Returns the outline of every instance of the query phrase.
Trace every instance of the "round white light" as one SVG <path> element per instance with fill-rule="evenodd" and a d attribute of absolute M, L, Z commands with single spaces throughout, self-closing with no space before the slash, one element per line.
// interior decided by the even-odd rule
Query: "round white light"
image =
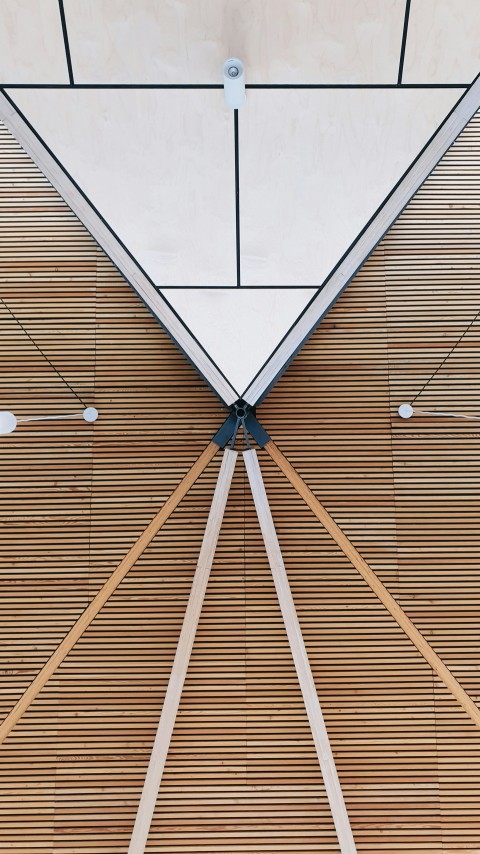
<path fill-rule="evenodd" d="M 13 413 L 8 411 L 0 411 L 0 435 L 8 434 L 14 431 L 17 425 L 17 419 Z"/>
<path fill-rule="evenodd" d="M 98 410 L 93 407 L 87 407 L 82 414 L 85 421 L 90 423 L 96 421 L 99 415 Z"/>
<path fill-rule="evenodd" d="M 401 404 L 398 409 L 398 413 L 401 417 L 406 419 L 412 417 L 414 411 L 411 405 L 409 404 Z"/>

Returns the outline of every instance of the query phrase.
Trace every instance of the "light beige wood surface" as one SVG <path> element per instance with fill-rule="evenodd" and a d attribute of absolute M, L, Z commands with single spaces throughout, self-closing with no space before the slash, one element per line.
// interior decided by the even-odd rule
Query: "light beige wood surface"
<path fill-rule="evenodd" d="M 4 740 L 21 717 L 94 619 L 132 567 L 145 550 L 217 452 L 219 447 L 214 442 L 210 442 L 198 459 L 148 526 L 75 623 L 0 726 L 0 743 Z"/>
<path fill-rule="evenodd" d="M 476 421 L 397 418 L 398 404 L 412 400 L 478 311 L 480 271 L 478 260 L 480 124 L 476 118 L 436 169 L 258 411 L 258 417 L 288 459 L 476 703 L 480 702 L 479 644 L 480 470 Z M 1 715 L 5 716 L 198 457 L 225 418 L 225 412 L 81 225 L 5 131 L 0 143 L 0 278 L 3 296 L 83 398 L 101 411 L 95 426 L 73 421 L 26 424 L 1 441 L 0 542 Z M 258 522 L 243 468 L 237 465 L 146 850 L 151 854 L 267 854 L 338 854 L 338 844 Z M 272 513 L 358 850 L 363 854 L 477 854 L 480 837 L 480 732 L 270 458 L 263 450 L 259 455 Z M 26 854 L 126 854 L 218 473 L 217 454 L 0 748 L 0 850 Z M 23 416 L 78 411 L 76 401 L 0 307 L 0 406 Z M 418 407 L 475 411 L 478 406 L 479 328 L 477 323 L 417 402 Z"/>
<path fill-rule="evenodd" d="M 121 241 L 92 206 L 69 175 L 64 170 L 25 120 L 13 106 L 4 93 L 0 92 L 0 119 L 8 128 L 22 147 L 30 156 L 95 239 L 145 303 L 168 331 L 187 356 L 196 366 L 226 404 L 230 406 L 239 396 L 195 340 L 149 279 L 143 269 L 126 249 Z M 115 179 L 115 188 L 119 184 Z M 123 110 L 122 119 L 126 116 Z"/>
<path fill-rule="evenodd" d="M 312 511 L 362 576 L 372 590 L 443 682 L 476 725 L 480 727 L 480 710 L 406 614 L 359 553 L 355 547 L 306 484 L 272 440 L 265 445 L 265 449 L 308 505 Z"/>
<path fill-rule="evenodd" d="M 308 308 L 301 316 L 243 395 L 244 399 L 253 405 L 258 403 L 282 370 L 327 312 L 397 218 L 468 123 L 475 115 L 480 105 L 480 78 L 473 82 L 421 151 L 360 233 Z"/>
<path fill-rule="evenodd" d="M 217 484 L 215 490 L 189 598 L 186 610 L 156 734 L 129 847 L 129 854 L 143 854 L 146 845 L 176 718 L 206 591 L 234 471 L 237 455 L 236 451 L 228 449 L 224 453 Z"/>
<path fill-rule="evenodd" d="M 309 662 L 275 529 L 260 468 L 255 449 L 250 449 L 243 452 L 243 456 L 258 518 L 292 655 L 315 746 L 340 847 L 342 854 L 356 854 L 356 848 L 330 743 Z"/>

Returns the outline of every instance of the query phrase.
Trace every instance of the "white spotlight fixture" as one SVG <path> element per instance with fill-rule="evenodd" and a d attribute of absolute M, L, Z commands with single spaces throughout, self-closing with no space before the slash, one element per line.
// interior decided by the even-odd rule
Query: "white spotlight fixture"
<path fill-rule="evenodd" d="M 233 109 L 237 109 L 243 105 L 246 99 L 245 90 L 245 83 L 244 64 L 237 58 L 231 58 L 226 60 L 223 66 L 223 78 L 225 99 L 228 106 Z"/>
<path fill-rule="evenodd" d="M 22 418 L 18 419 L 12 412 L 6 411 L 0 411 L 0 435 L 5 435 L 13 432 L 16 428 L 18 423 L 22 423 L 35 421 L 54 420 L 78 418 L 83 418 L 86 422 L 91 423 L 96 421 L 99 415 L 98 410 L 93 407 L 86 407 L 81 413 L 77 413 L 64 415 L 59 415 L 37 416 L 29 418 Z"/>
<path fill-rule="evenodd" d="M 411 405 L 409 404 L 401 404 L 398 409 L 398 413 L 400 417 L 407 419 L 413 416 L 414 411 Z"/>

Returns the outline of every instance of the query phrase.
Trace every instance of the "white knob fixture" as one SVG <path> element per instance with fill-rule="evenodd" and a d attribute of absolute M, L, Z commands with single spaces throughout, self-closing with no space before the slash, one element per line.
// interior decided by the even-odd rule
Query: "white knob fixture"
<path fill-rule="evenodd" d="M 237 109 L 243 105 L 246 99 L 245 90 L 245 81 L 244 66 L 240 59 L 235 58 L 231 58 L 226 60 L 223 66 L 223 72 L 224 92 L 227 105 L 233 109 Z"/>
<path fill-rule="evenodd" d="M 398 414 L 403 418 L 407 419 L 413 416 L 414 411 L 411 405 L 409 404 L 401 404 L 398 409 Z"/>
<path fill-rule="evenodd" d="M 85 421 L 90 423 L 95 422 L 98 418 L 99 414 L 97 409 L 93 407 L 88 407 L 83 411 L 82 415 Z"/>
<path fill-rule="evenodd" d="M 0 435 L 3 435 L 11 433 L 14 431 L 17 425 L 17 419 L 15 415 L 11 412 L 7 411 L 0 411 Z"/>

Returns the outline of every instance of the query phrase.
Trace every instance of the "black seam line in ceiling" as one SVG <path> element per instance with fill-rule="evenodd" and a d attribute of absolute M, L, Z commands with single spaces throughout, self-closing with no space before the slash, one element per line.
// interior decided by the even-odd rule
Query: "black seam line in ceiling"
<path fill-rule="evenodd" d="M 241 285 L 242 290 L 260 290 L 264 289 L 281 290 L 293 290 L 297 289 L 304 290 L 317 290 L 322 285 L 318 283 L 310 285 Z M 231 290 L 236 288 L 236 285 L 209 285 L 205 286 L 199 285 L 163 285 L 161 286 L 155 286 L 159 291 L 170 290 L 201 290 L 205 289 L 210 290 Z"/>
<path fill-rule="evenodd" d="M 60 15 L 63 37 L 68 71 L 70 86 L 74 85 L 74 80 L 72 63 L 71 58 L 65 12 L 63 0 L 58 0 L 59 11 Z"/>
<path fill-rule="evenodd" d="M 235 180 L 235 221 L 236 243 L 236 286 L 241 287 L 241 266 L 240 243 L 240 190 L 239 167 L 239 136 L 238 109 L 234 109 L 234 158 Z"/>
<path fill-rule="evenodd" d="M 140 90 L 144 89 L 159 90 L 223 90 L 223 84 L 190 84 L 186 83 L 154 84 L 129 84 L 125 83 L 119 84 L 75 83 L 71 84 L 39 83 L 0 83 L 0 89 L 71 89 L 87 90 L 91 89 L 110 90 Z M 263 90 L 275 89 L 284 90 L 308 89 L 331 90 L 396 89 L 467 89 L 472 83 L 417 83 L 353 84 L 289 83 L 261 84 L 247 83 L 245 88 Z"/>
<path fill-rule="evenodd" d="M 406 0 L 405 13 L 401 47 L 399 64 L 399 68 L 397 82 L 399 85 L 402 84 L 403 72 L 407 40 L 409 19 L 410 11 L 411 0 Z"/>
<path fill-rule="evenodd" d="M 0 88 L 0 92 L 6 99 L 17 114 L 34 135 L 42 147 L 49 155 L 82 197 L 90 208 L 108 230 L 116 242 L 123 250 L 152 287 L 156 294 L 162 300 L 225 382 L 236 400 L 241 396 L 190 329 L 153 281 L 88 197 L 82 189 L 28 120 L 6 91 Z M 61 191 L 47 175 L 45 177 L 62 197 L 96 242 L 100 246 L 117 270 L 126 280 L 137 294 L 148 309 L 156 318 L 164 330 L 189 362 L 221 401 L 224 405 L 230 405 L 222 397 L 219 391 L 207 377 L 169 329 L 166 324 L 146 301 L 126 272 L 122 270 L 106 249 L 63 195 Z M 44 168 L 41 162 L 37 162 L 32 153 L 26 152 L 40 169 L 45 174 Z M 11 130 L 12 136 L 16 134 Z M 8 126 L 4 118 L 4 123 Z"/>
<path fill-rule="evenodd" d="M 383 229 L 375 239 L 375 243 L 364 253 L 352 272 L 348 272 L 348 278 L 325 309 L 320 313 L 302 339 L 296 343 L 281 366 L 269 380 L 259 394 L 255 396 L 254 405 L 259 405 L 284 372 L 328 312 L 392 226 L 462 131 L 480 107 L 480 72 L 465 92 L 456 103 L 395 185 L 324 281 L 315 294 L 299 315 L 265 362 L 249 385 L 242 393 L 242 397 L 252 404 L 248 394 L 258 379 L 272 361 L 277 353 L 310 308 L 329 284 L 342 265 L 353 252 L 361 239 L 379 216 L 394 194 L 412 173 L 418 161 L 429 148 L 475 86 L 478 91 L 474 106 L 465 120 L 460 120 L 461 125 L 445 149 L 433 160 L 428 172 L 402 203 L 401 209 L 384 225 Z"/>

